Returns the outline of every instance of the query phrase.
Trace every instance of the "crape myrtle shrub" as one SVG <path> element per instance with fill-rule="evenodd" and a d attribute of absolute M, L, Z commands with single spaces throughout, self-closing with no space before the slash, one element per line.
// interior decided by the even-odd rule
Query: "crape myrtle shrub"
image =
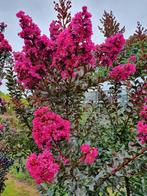
<path fill-rule="evenodd" d="M 11 49 L 12 51 L 11 47 L 5 38 L 3 33 L 6 26 L 4 23 L 0 23 L 0 87 L 2 84 L 2 79 L 3 79 L 5 74 L 3 68 L 4 70 L 5 65 L 9 60 Z M 1 140 L 0 141 L 0 192 L 1 194 L 4 189 L 5 185 L 4 183 L 6 179 L 6 175 L 8 171 L 10 166 L 11 166 L 13 162 L 11 158 L 8 155 L 6 146 L 5 146 Z M 0 139 L 3 131 L 4 131 L 5 127 L 3 123 L 1 121 L 2 121 L 1 118 L 2 114 L 6 111 L 4 101 L 0 98 Z"/>
<path fill-rule="evenodd" d="M 24 41 L 24 45 L 21 51 L 14 53 L 14 63 L 10 64 L 7 69 L 7 86 L 10 93 L 15 110 L 20 120 L 26 128 L 25 133 L 26 137 L 20 142 L 21 156 L 28 157 L 26 163 L 26 167 L 30 174 L 40 186 L 40 192 L 45 195 L 109 195 L 109 190 L 120 195 L 144 195 L 146 191 L 146 178 L 145 173 L 146 169 L 145 156 L 146 152 L 147 130 L 147 101 L 146 92 L 147 88 L 146 79 L 146 68 L 147 36 L 144 28 L 138 22 L 137 31 L 126 41 L 123 35 L 125 27 L 121 28 L 112 12 L 104 12 L 104 16 L 101 20 L 102 27 L 99 28 L 106 38 L 102 44 L 96 44 L 91 41 L 92 31 L 91 15 L 86 7 L 72 17 L 70 12 L 71 4 L 69 0 L 60 0 L 59 3 L 55 3 L 55 10 L 57 13 L 57 20 L 51 22 L 49 29 L 50 36 L 42 35 L 41 31 L 31 18 L 22 11 L 17 13 L 22 31 L 18 34 Z M 99 103 L 89 102 L 88 107 L 84 105 L 85 92 L 91 88 L 97 90 Z M 107 93 L 102 89 L 105 82 L 109 88 Z M 123 105 L 121 100 L 124 93 L 127 100 Z"/>

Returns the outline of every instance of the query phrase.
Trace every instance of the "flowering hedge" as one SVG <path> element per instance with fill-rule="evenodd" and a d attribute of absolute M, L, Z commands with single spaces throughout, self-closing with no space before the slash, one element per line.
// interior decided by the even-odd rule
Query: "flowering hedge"
<path fill-rule="evenodd" d="M 31 175 L 40 186 L 40 191 L 45 195 L 96 195 L 108 193 L 109 188 L 121 194 L 139 194 L 146 191 L 144 170 L 146 169 L 144 155 L 147 149 L 145 145 L 147 140 L 146 134 L 146 106 L 147 102 L 146 93 L 147 88 L 146 83 L 145 54 L 147 50 L 146 42 L 147 38 L 143 28 L 138 27 L 140 30 L 127 40 L 123 37 L 124 28 L 120 30 L 119 25 L 112 16 L 112 12 L 104 15 L 104 31 L 100 28 L 102 32 L 107 32 L 108 36 L 102 44 L 96 44 L 92 42 L 92 30 L 91 15 L 85 5 L 72 19 L 70 14 L 71 2 L 60 0 L 59 3 L 55 3 L 55 10 L 58 13 L 57 20 L 52 22 L 49 28 L 50 36 L 42 35 L 41 31 L 31 18 L 22 11 L 17 13 L 22 31 L 18 34 L 24 41 L 24 45 L 21 51 L 14 53 L 14 61 L 7 69 L 7 84 L 15 109 L 21 120 L 26 127 L 27 136 L 24 140 L 25 146 L 25 151 L 28 156 L 26 163 L 26 167 Z M 98 103 L 91 101 L 85 105 L 85 94 L 89 89 L 93 89 L 98 92 Z M 107 83 L 108 91 L 107 94 L 104 89 L 104 83 Z M 106 24 L 110 20 L 114 21 L 110 25 L 110 29 Z M 126 96 L 126 102 L 121 102 L 124 95 Z M 137 49 L 135 54 L 134 49 L 134 44 L 137 44 Z M 141 70 L 139 62 L 142 58 L 142 68 Z M 138 50 L 142 50 L 141 57 Z M 24 96 L 26 103 L 23 102 Z M 137 181 L 143 182 L 142 184 Z"/>

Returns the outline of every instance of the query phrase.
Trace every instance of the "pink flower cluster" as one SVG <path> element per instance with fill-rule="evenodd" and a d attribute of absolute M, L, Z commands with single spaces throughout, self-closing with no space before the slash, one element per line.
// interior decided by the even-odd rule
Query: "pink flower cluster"
<path fill-rule="evenodd" d="M 68 79 L 74 77 L 81 67 L 87 66 L 89 67 L 94 66 L 95 59 L 92 53 L 95 47 L 91 40 L 92 31 L 91 16 L 86 7 L 83 7 L 83 10 L 75 15 L 67 28 L 63 29 L 59 23 L 54 21 L 50 24 L 50 34 L 51 40 L 46 36 L 41 34 L 40 30 L 37 25 L 33 22 L 31 18 L 22 11 L 18 12 L 16 17 L 20 18 L 20 25 L 22 30 L 19 34 L 20 37 L 24 39 L 24 46 L 21 52 L 15 53 L 15 60 L 16 62 L 14 67 L 18 77 L 19 81 L 26 87 L 30 89 L 35 87 L 42 78 L 48 75 L 52 78 L 52 73 L 60 74 L 62 79 Z"/>
<path fill-rule="evenodd" d="M 111 78 L 116 81 L 121 81 L 125 80 L 129 77 L 136 72 L 136 68 L 134 64 L 121 64 L 113 68 L 112 69 L 109 73 L 110 78 Z"/>
<path fill-rule="evenodd" d="M 84 154 L 80 159 L 80 161 L 85 163 L 89 165 L 92 165 L 93 164 L 95 160 L 98 155 L 98 149 L 94 147 L 90 147 L 90 145 L 88 144 L 84 144 L 80 146 L 80 149 L 83 154 Z"/>
<path fill-rule="evenodd" d="M 53 141 L 55 142 L 63 140 L 63 139 L 68 140 L 70 135 L 70 123 L 69 121 L 62 118 L 61 117 L 61 116 L 53 112 L 49 111 L 48 107 L 44 106 L 36 110 L 34 114 L 33 125 L 33 137 L 35 141 L 39 148 L 43 149 L 48 148 L 50 149 L 52 147 L 52 143 Z"/>
<path fill-rule="evenodd" d="M 43 35 L 41 37 L 41 33 L 40 30 L 37 25 L 33 22 L 31 18 L 22 11 L 21 11 L 17 13 L 17 17 L 20 18 L 20 25 L 22 29 L 22 30 L 19 34 L 20 37 L 24 39 L 24 44 L 25 44 L 21 52 L 16 52 L 14 56 L 15 58 L 15 64 L 14 68 L 17 74 L 19 82 L 20 82 L 26 87 L 30 89 L 35 87 L 34 86 L 45 76 L 46 76 L 47 72 L 47 65 L 51 64 L 52 53 L 53 49 L 53 42 L 47 36 Z"/>
<path fill-rule="evenodd" d="M 87 11 L 87 7 L 83 7 L 81 12 L 77 13 L 73 18 L 71 22 L 68 27 L 61 32 L 56 39 L 56 50 L 53 56 L 52 67 L 56 68 L 61 74 L 61 75 L 63 79 L 67 79 L 73 77 L 85 66 L 89 67 L 93 67 L 95 62 L 95 59 L 92 53 L 95 49 L 94 45 L 91 40 L 92 30 L 92 26 L 90 18 L 91 18 L 91 14 Z"/>
<path fill-rule="evenodd" d="M 12 49 L 8 42 L 5 38 L 2 32 L 0 32 L 0 53 L 4 52 L 5 51 L 12 51 Z"/>
<path fill-rule="evenodd" d="M 56 21 L 52 21 L 49 28 L 50 34 L 50 39 L 46 36 L 41 34 L 40 30 L 37 25 L 33 22 L 31 18 L 22 11 L 17 14 L 17 17 L 20 18 L 20 25 L 22 30 L 19 34 L 20 37 L 24 39 L 24 46 L 21 52 L 15 53 L 15 60 L 16 62 L 14 67 L 18 77 L 19 82 L 20 82 L 27 88 L 31 89 L 35 87 L 44 77 L 49 76 L 48 78 L 52 83 L 54 79 L 53 74 L 60 75 L 62 79 L 69 79 L 74 77 L 81 72 L 84 67 L 87 69 L 93 69 L 96 65 L 96 60 L 98 63 L 98 65 L 107 66 L 112 66 L 114 61 L 117 60 L 117 57 L 124 47 L 125 43 L 125 39 L 121 33 L 117 33 L 117 34 L 106 39 L 105 43 L 95 46 L 91 39 L 92 31 L 91 14 L 87 11 L 87 7 L 83 7 L 81 12 L 75 14 L 67 28 L 63 29 L 60 23 Z"/>
<path fill-rule="evenodd" d="M 59 170 L 59 165 L 57 163 L 56 164 L 53 156 L 50 151 L 45 150 L 37 156 L 37 154 L 36 153 L 32 153 L 28 158 L 27 160 L 26 167 L 28 170 L 31 176 L 35 179 L 37 184 L 40 184 L 44 182 L 50 183 L 53 182 L 54 179 L 56 174 L 57 174 Z"/>
<path fill-rule="evenodd" d="M 70 162 L 62 153 L 59 146 L 59 142 L 63 139 L 67 140 L 69 139 L 70 131 L 70 123 L 69 121 L 62 118 L 58 115 L 53 112 L 49 111 L 49 109 L 47 106 L 43 106 L 35 111 L 34 113 L 33 128 L 33 137 L 35 141 L 39 148 L 43 150 L 43 152 L 38 155 L 34 153 L 29 156 L 27 160 L 26 166 L 31 176 L 35 179 L 38 184 L 45 182 L 51 183 L 54 179 L 59 170 L 59 164 L 55 163 L 55 159 L 50 151 L 53 146 L 52 144 L 54 143 L 54 150 L 59 153 L 59 157 L 56 153 L 56 160 L 65 164 L 66 165 L 70 163 Z"/>
<path fill-rule="evenodd" d="M 143 143 L 147 142 L 147 105 L 144 105 L 140 113 L 141 121 L 138 122 L 137 127 L 137 134 L 138 140 L 142 143 L 140 144 L 145 144 Z M 145 102 L 146 104 L 146 99 Z"/>
<path fill-rule="evenodd" d="M 58 36 L 63 30 L 63 29 L 61 25 L 58 21 L 55 21 L 53 20 L 50 25 L 49 29 L 50 33 L 50 37 L 54 42 L 56 40 Z"/>
<path fill-rule="evenodd" d="M 119 54 L 123 49 L 126 42 L 123 36 L 123 34 L 119 33 L 117 33 L 117 34 L 106 39 L 104 43 L 101 44 L 96 46 L 96 50 L 95 52 L 96 54 L 97 64 L 101 66 L 112 66 L 114 61 L 118 59 L 117 58 Z"/>
<path fill-rule="evenodd" d="M 128 63 L 134 63 L 138 60 L 137 59 L 135 55 L 131 55 L 128 59 Z"/>
<path fill-rule="evenodd" d="M 146 105 L 144 106 L 143 107 L 143 108 L 141 112 L 140 111 L 140 116 L 145 120 L 147 121 L 147 105 Z"/>
<path fill-rule="evenodd" d="M 147 142 L 147 123 L 146 122 L 142 120 L 143 121 L 139 121 L 137 125 L 137 136 L 139 140 L 141 143 L 141 144 L 145 144 L 143 143 Z"/>

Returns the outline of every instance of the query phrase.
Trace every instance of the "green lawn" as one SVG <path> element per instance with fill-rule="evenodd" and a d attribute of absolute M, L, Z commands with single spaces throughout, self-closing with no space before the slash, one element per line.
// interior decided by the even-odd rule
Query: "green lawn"
<path fill-rule="evenodd" d="M 6 182 L 6 188 L 2 195 L 3 196 L 39 196 L 39 194 L 35 188 L 35 186 L 27 183 L 23 181 L 19 181 L 19 180 L 15 178 L 10 175 L 8 175 L 8 180 Z"/>

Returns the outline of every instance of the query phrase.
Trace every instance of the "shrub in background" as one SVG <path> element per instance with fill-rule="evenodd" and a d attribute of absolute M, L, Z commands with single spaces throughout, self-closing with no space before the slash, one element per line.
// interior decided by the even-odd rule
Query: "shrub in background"
<path fill-rule="evenodd" d="M 2 79 L 3 79 L 5 74 L 3 69 L 4 69 L 5 64 L 7 63 L 9 59 L 10 53 L 12 51 L 11 47 L 8 42 L 5 38 L 3 33 L 6 26 L 4 23 L 0 23 L 0 87 L 2 84 Z M 4 143 L 0 140 L 0 193 L 2 193 L 4 189 L 5 185 L 6 175 L 8 171 L 10 166 L 11 166 L 13 162 L 8 155 L 7 148 Z M 1 118 L 2 114 L 6 111 L 4 102 L 0 97 L 0 139 L 5 127 L 6 126 L 2 123 L 1 122 Z"/>

